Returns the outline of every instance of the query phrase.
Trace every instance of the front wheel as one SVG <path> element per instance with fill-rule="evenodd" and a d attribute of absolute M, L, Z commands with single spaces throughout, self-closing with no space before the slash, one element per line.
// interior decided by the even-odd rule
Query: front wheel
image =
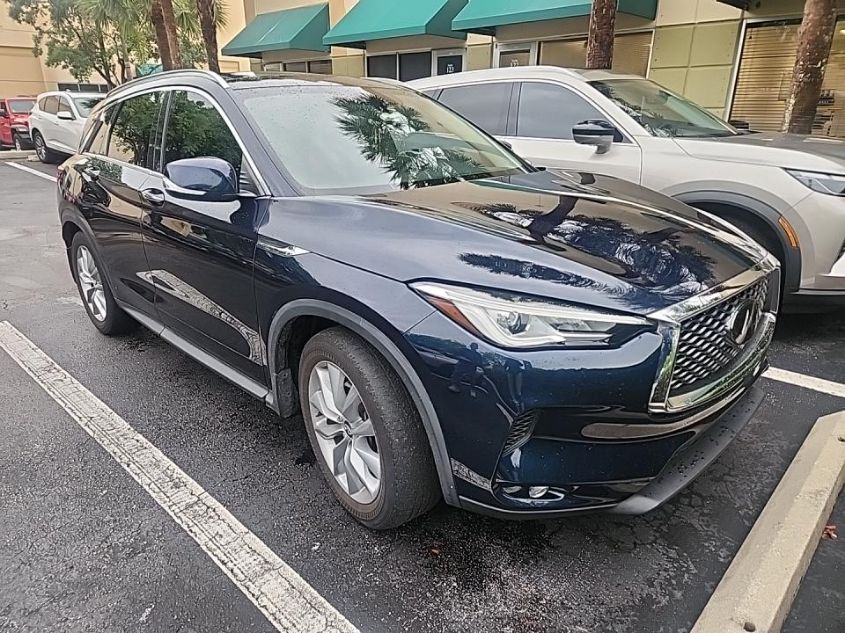
<path fill-rule="evenodd" d="M 123 334 L 135 328 L 138 324 L 130 316 L 117 305 L 107 281 L 102 272 L 101 264 L 90 243 L 83 233 L 79 232 L 73 238 L 71 248 L 71 259 L 74 277 L 85 309 L 92 323 L 103 334 L 108 335 Z"/>
<path fill-rule="evenodd" d="M 41 162 L 47 164 L 52 164 L 58 161 L 57 154 L 47 146 L 45 141 L 41 133 L 35 130 L 32 135 L 36 154 Z"/>
<path fill-rule="evenodd" d="M 388 529 L 396 527 L 424 513 L 436 504 L 440 496 L 435 466 L 418 412 L 400 379 L 384 359 L 364 341 L 347 330 L 336 327 L 318 333 L 306 343 L 301 356 L 298 381 L 301 405 L 309 439 L 322 471 L 333 492 L 345 509 L 364 525 L 373 529 Z"/>

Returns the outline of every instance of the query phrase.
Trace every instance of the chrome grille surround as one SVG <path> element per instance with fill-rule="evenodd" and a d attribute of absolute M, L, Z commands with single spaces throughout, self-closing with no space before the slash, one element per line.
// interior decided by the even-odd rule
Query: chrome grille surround
<path fill-rule="evenodd" d="M 724 395 L 744 381 L 748 375 L 757 371 L 763 362 L 773 334 L 780 297 L 780 276 L 779 263 L 769 254 L 753 268 L 705 292 L 649 315 L 659 323 L 659 331 L 663 337 L 662 356 L 663 360 L 655 381 L 648 410 L 653 413 L 672 413 L 700 406 Z M 725 325 L 732 311 L 744 298 L 763 299 L 762 312 L 751 337 L 743 346 L 736 346 L 728 340 Z"/>

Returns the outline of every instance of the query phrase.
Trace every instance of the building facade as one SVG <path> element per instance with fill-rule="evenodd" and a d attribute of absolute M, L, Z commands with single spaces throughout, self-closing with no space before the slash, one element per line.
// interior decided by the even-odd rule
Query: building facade
<path fill-rule="evenodd" d="M 225 55 L 250 59 L 252 69 L 318 72 L 408 80 L 430 75 L 501 66 L 539 64 L 579 67 L 584 64 L 590 0 L 413 0 L 244 0 L 245 28 L 230 41 L 221 40 Z M 781 125 L 795 61 L 797 33 L 803 8 L 803 0 L 619 0 L 613 69 L 649 77 L 723 117 L 759 130 L 778 130 Z M 845 0 L 839 0 L 843 19 L 838 23 L 814 132 L 845 137 Z"/>

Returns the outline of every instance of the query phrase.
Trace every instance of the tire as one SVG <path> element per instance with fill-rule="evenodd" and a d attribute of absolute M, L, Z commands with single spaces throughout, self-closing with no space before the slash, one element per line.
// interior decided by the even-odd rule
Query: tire
<path fill-rule="evenodd" d="M 82 232 L 78 232 L 73 238 L 71 246 L 71 265 L 75 281 L 84 307 L 93 325 L 104 335 L 115 335 L 127 333 L 136 328 L 138 324 L 124 311 L 116 304 L 106 276 L 101 273 L 103 269 L 95 250 Z M 80 256 L 90 259 L 96 273 L 93 277 L 98 281 L 102 295 L 101 300 L 97 301 L 92 299 L 94 292 L 89 283 L 92 277 L 90 268 L 86 271 L 80 261 Z"/>
<path fill-rule="evenodd" d="M 427 437 L 418 412 L 400 379 L 384 359 L 362 339 L 340 326 L 319 332 L 306 343 L 301 356 L 298 381 L 301 405 L 307 433 L 315 455 L 328 484 L 343 507 L 357 520 L 371 529 L 382 530 L 395 528 L 430 510 L 440 500 L 440 488 Z M 348 383 L 347 398 L 354 387 L 359 392 L 363 410 L 357 405 L 357 415 L 370 421 L 375 443 L 373 448 L 372 438 L 350 435 L 345 430 L 330 440 L 323 436 L 318 437 L 315 422 L 321 420 L 321 414 L 311 402 L 311 379 L 318 386 L 322 384 L 316 377 L 318 369 L 325 369 L 332 364 L 340 369 Z M 355 498 L 351 493 L 351 480 L 336 477 L 325 456 L 324 449 L 334 441 L 338 447 L 346 439 L 352 444 L 366 440 L 365 450 L 377 451 L 380 470 L 378 490 L 375 494 L 363 487 Z"/>
<path fill-rule="evenodd" d="M 51 164 L 58 162 L 59 158 L 58 154 L 49 148 L 46 144 L 41 133 L 36 130 L 32 132 L 32 137 L 36 153 L 37 156 L 42 163 Z"/>
<path fill-rule="evenodd" d="M 13 141 L 14 149 L 17 151 L 22 151 L 23 149 L 23 144 L 21 140 L 20 136 L 18 133 L 14 133 L 13 136 Z"/>

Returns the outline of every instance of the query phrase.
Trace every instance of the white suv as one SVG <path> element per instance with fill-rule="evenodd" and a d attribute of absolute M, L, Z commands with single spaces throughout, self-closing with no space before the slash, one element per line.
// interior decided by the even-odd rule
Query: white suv
<path fill-rule="evenodd" d="M 775 134 L 742 133 L 699 106 L 642 77 L 604 72 L 533 66 L 465 72 L 413 81 L 408 84 L 445 104 L 512 146 L 516 152 L 538 166 L 606 174 L 633 181 L 729 220 L 775 254 L 783 265 L 785 300 L 789 308 L 845 305 L 845 141 L 833 138 Z"/>
<path fill-rule="evenodd" d="M 61 156 L 74 154 L 77 150 L 86 120 L 91 110 L 106 95 L 99 93 L 89 93 L 64 91 L 42 93 L 38 97 L 36 103 L 30 114 L 29 123 L 31 137 L 38 157 L 44 163 L 57 162 Z"/>

